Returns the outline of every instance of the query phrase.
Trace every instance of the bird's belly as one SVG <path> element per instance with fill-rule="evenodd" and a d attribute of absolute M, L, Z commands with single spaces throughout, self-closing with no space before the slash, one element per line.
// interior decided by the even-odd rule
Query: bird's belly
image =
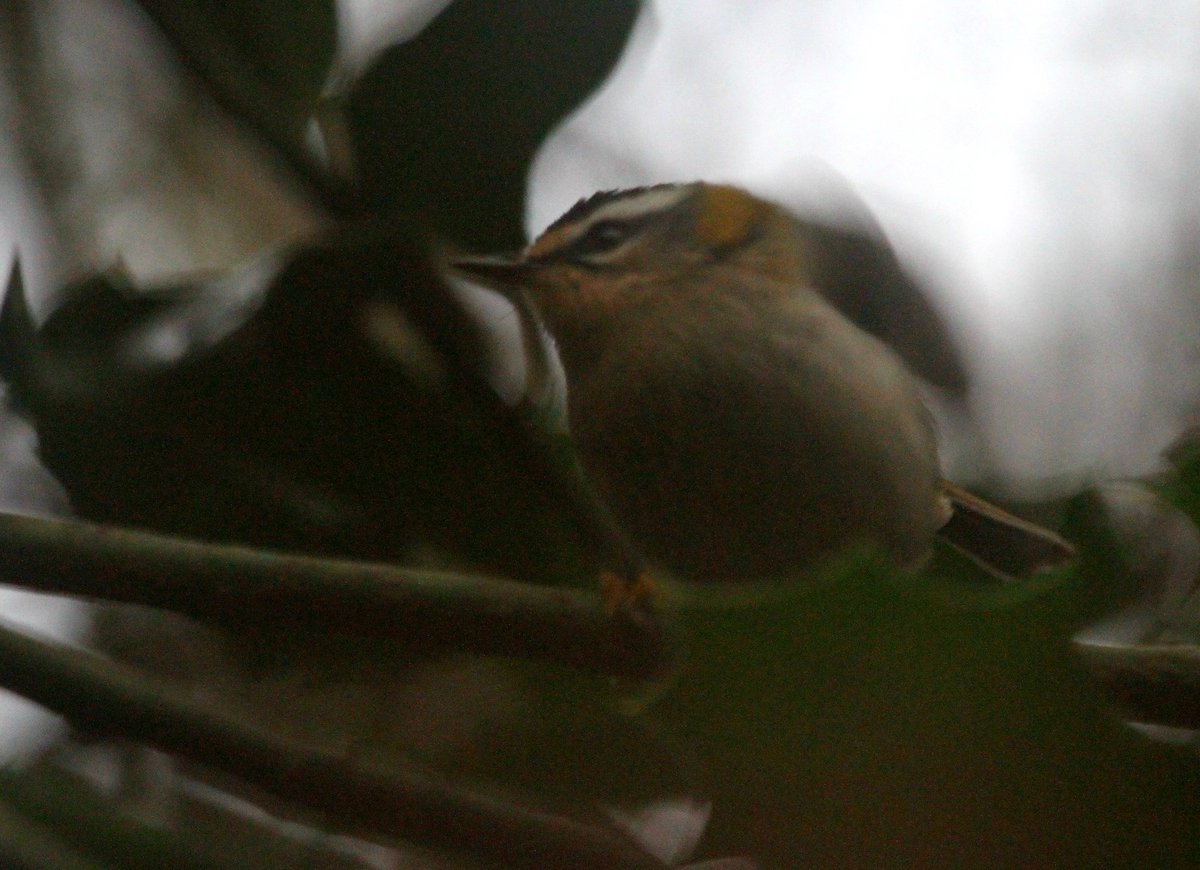
<path fill-rule="evenodd" d="M 798 353 L 793 342 L 760 341 L 754 354 L 730 358 L 720 343 L 704 342 L 682 356 L 675 347 L 649 366 L 643 353 L 633 362 L 611 357 L 597 378 L 577 384 L 571 395 L 571 420 L 582 461 L 601 492 L 647 555 L 683 576 L 708 581 L 753 580 L 788 576 L 848 547 L 867 543 L 901 564 L 924 555 L 939 519 L 939 485 L 935 441 L 914 386 L 898 361 L 875 340 L 856 331 L 849 336 L 834 336 L 820 354 Z"/>

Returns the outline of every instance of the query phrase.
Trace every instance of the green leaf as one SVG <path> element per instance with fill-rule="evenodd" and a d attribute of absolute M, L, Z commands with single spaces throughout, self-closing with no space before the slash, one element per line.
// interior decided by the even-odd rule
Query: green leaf
<path fill-rule="evenodd" d="M 652 716 L 706 767 L 715 806 L 707 849 L 711 854 L 748 853 L 772 866 L 1194 866 L 1200 851 L 1192 831 L 1200 814 L 1200 762 L 1190 753 L 1150 742 L 1121 723 L 1072 657 L 1068 638 L 1094 607 L 1096 575 L 1083 572 L 1043 586 L 1040 593 L 1006 607 L 965 608 L 911 579 L 863 559 L 832 567 L 818 583 L 742 606 L 688 605 L 684 619 L 690 642 L 687 668 Z"/>

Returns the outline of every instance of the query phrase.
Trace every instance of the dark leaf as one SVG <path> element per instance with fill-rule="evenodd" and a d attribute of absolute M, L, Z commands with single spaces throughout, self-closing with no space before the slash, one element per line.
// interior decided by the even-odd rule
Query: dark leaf
<path fill-rule="evenodd" d="M 175 334 L 211 339 L 198 320 L 221 321 L 207 310 L 222 284 L 172 288 L 134 297 L 103 277 L 85 282 L 45 324 L 24 364 L 11 371 L 11 388 L 36 423 L 43 460 L 65 485 L 77 510 L 87 518 L 215 539 L 365 558 L 403 560 L 427 544 L 481 567 L 528 579 L 589 575 L 598 566 L 624 571 L 630 557 L 553 437 L 498 397 L 489 384 L 482 326 L 463 306 L 407 227 L 384 222 L 351 225 L 291 257 L 246 322 L 212 344 L 196 339 L 191 352 L 172 362 L 138 360 L 129 349 L 148 345 L 164 319 L 178 321 Z M 244 315 L 254 306 L 239 297 L 225 304 Z"/>
<path fill-rule="evenodd" d="M 1200 810 L 1200 766 L 1188 751 L 1153 744 L 1118 722 L 1101 690 L 1082 673 L 1067 639 L 1094 607 L 1096 576 L 1081 574 L 1004 608 L 971 609 L 929 592 L 930 584 L 857 560 L 826 570 L 821 582 L 739 605 L 685 605 L 691 645 L 688 670 L 654 711 L 654 717 L 708 769 L 714 804 L 708 854 L 748 854 L 768 866 L 1194 866 L 1200 851 L 1192 832 Z"/>
<path fill-rule="evenodd" d="M 0 791 L 4 796 L 4 801 L 28 816 L 53 827 L 60 839 L 87 856 L 94 863 L 80 866 L 137 868 L 174 867 L 184 870 L 212 870 L 222 865 L 208 844 L 195 841 L 182 841 L 171 834 L 137 821 L 112 807 L 111 798 L 102 799 L 82 782 L 60 771 L 41 769 L 20 772 L 7 768 L 0 772 Z"/>
<path fill-rule="evenodd" d="M 0 377 L 11 383 L 19 378 L 20 372 L 33 351 L 36 341 L 36 331 L 25 294 L 24 285 L 19 259 L 14 257 L 0 313 Z"/>
<path fill-rule="evenodd" d="M 299 2 L 254 2 L 247 0 L 196 3 L 185 0 L 137 0 L 168 37 L 188 65 L 198 73 L 219 103 L 265 128 L 282 141 L 298 143 L 313 112 L 329 72 L 336 46 L 336 17 L 334 0 L 303 0 Z"/>
<path fill-rule="evenodd" d="M 485 251 L 520 244 L 526 177 L 533 153 L 554 124 L 583 100 L 607 74 L 622 49 L 640 4 L 634 0 L 609 0 L 603 3 L 538 0 L 516 3 L 499 0 L 458 0 L 412 41 L 390 49 L 356 86 L 349 101 L 350 120 L 363 186 L 379 208 L 416 210 L 429 220 L 431 229 Z"/>

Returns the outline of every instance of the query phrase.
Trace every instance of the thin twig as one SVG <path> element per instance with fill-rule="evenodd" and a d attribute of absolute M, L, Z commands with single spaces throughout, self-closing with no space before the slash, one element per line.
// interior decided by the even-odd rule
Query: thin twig
<path fill-rule="evenodd" d="M 412 768 L 372 763 L 289 738 L 209 704 L 197 705 L 167 684 L 91 654 L 36 639 L 0 624 L 0 684 L 87 728 L 102 733 L 115 733 L 234 775 L 286 801 L 315 810 L 332 823 L 352 833 L 392 836 L 437 848 L 476 855 L 508 867 L 651 868 L 663 866 L 614 832 L 518 806 L 497 798 L 449 785 L 437 776 Z"/>
<path fill-rule="evenodd" d="M 348 636 L 383 638 L 404 646 L 449 645 L 460 651 L 549 661 L 606 674 L 643 678 L 662 673 L 665 662 L 663 625 L 652 613 L 630 609 L 608 614 L 597 595 L 480 576 L 311 557 L 197 541 L 82 522 L 0 513 L 0 581 L 32 590 L 154 606 L 198 618 L 250 624 L 307 627 Z"/>
<path fill-rule="evenodd" d="M 1120 708 L 1132 719 L 1139 722 L 1188 728 L 1200 729 L 1200 645 L 1182 645 L 1117 646 L 1085 643 L 1076 643 L 1075 648 L 1087 668 Z"/>

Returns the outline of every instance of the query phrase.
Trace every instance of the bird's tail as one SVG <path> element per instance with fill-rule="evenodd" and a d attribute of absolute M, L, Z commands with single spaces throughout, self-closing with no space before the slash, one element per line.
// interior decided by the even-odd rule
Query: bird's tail
<path fill-rule="evenodd" d="M 1052 531 L 1015 516 L 994 505 L 955 486 L 946 483 L 943 489 L 952 509 L 950 517 L 938 533 L 947 543 L 997 577 L 1007 580 L 1027 576 L 1041 569 L 1056 567 L 1073 557 L 1076 551 L 1071 544 Z"/>

